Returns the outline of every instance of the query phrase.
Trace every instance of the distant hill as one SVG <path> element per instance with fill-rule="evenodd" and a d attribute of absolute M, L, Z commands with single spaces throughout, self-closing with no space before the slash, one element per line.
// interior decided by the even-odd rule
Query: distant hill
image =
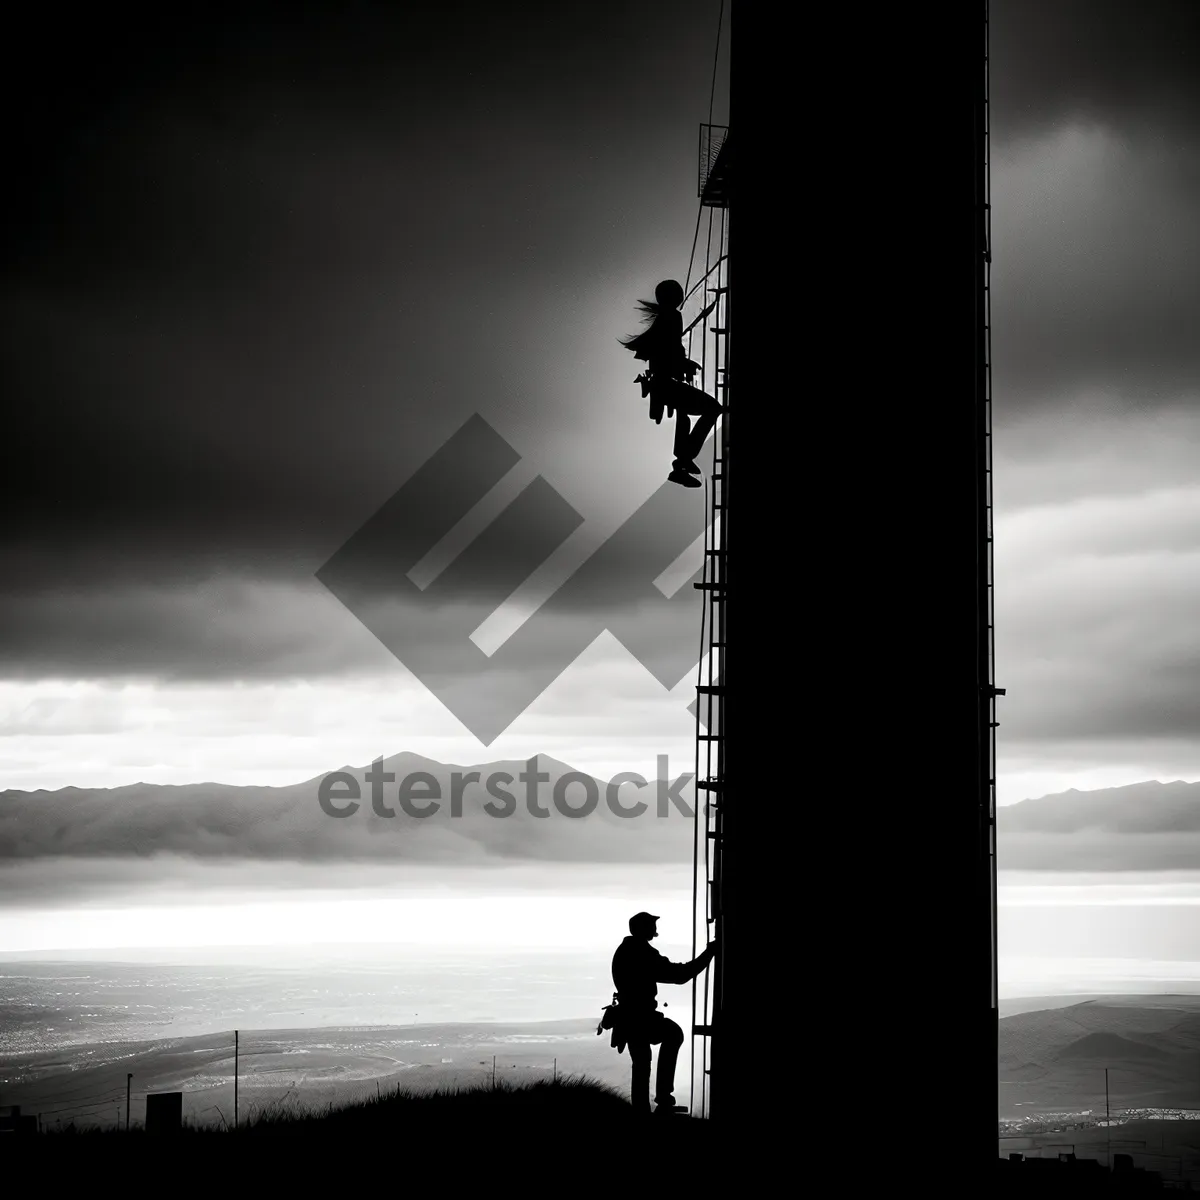
<path fill-rule="evenodd" d="M 395 779 L 380 783 L 381 813 L 373 811 L 371 787 L 364 779 L 368 766 L 338 768 L 357 782 L 359 808 L 343 818 L 324 812 L 318 798 L 324 775 L 284 787 L 238 786 L 209 783 L 173 786 L 141 783 L 115 788 L 0 792 L 0 862 L 58 857 L 136 857 L 171 854 L 207 859 L 318 861 L 385 861 L 468 865 L 502 861 L 690 863 L 694 823 L 659 793 L 655 779 L 642 789 L 628 782 L 615 794 L 621 806 L 647 805 L 642 816 L 619 817 L 607 804 L 607 781 L 597 780 L 547 756 L 536 757 L 543 780 L 520 781 L 527 764 L 503 761 L 460 767 L 404 752 L 383 761 L 383 770 Z M 567 816 L 554 805 L 556 786 L 563 806 L 578 811 L 594 795 L 598 802 L 587 816 Z M 408 778 L 412 789 L 409 813 L 398 803 L 399 784 Z M 349 808 L 345 785 L 332 792 L 336 809 Z M 694 794 L 690 784 L 676 792 L 694 812 Z M 535 812 L 528 805 L 528 788 L 534 788 Z M 431 797 L 438 807 L 425 816 Z"/>
<path fill-rule="evenodd" d="M 1070 1043 L 1058 1053 L 1058 1060 L 1079 1059 L 1096 1059 L 1109 1065 L 1129 1060 L 1160 1059 L 1170 1057 L 1166 1051 L 1148 1043 L 1136 1041 L 1114 1033 L 1099 1031 L 1084 1036 Z"/>
<path fill-rule="evenodd" d="M 1000 807 L 997 816 L 997 862 L 1001 869 L 1099 871 L 1193 869 L 1200 858 L 1200 783 L 1150 781 L 1116 788 L 1058 793 Z"/>
<path fill-rule="evenodd" d="M 1114 1107 L 1171 1107 L 1200 1109 L 1200 995 L 1175 996 L 1107 996 L 1061 1007 L 1020 1013 L 999 1021 L 1000 1109 L 1009 1116 L 1039 1110 L 1104 1108 L 1106 1067 L 1109 1073 L 1110 1099 Z"/>

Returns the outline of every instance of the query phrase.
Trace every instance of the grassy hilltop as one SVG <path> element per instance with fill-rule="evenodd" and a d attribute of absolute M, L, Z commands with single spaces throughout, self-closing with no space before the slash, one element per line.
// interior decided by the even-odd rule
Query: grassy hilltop
<path fill-rule="evenodd" d="M 314 1108 L 282 1104 L 257 1113 L 238 1129 L 187 1125 L 176 1135 L 149 1135 L 136 1124 L 130 1133 L 109 1130 L 57 1131 L 23 1141 L 19 1153 L 61 1184 L 65 1175 L 80 1182 L 105 1177 L 176 1183 L 185 1192 L 217 1182 L 217 1173 L 232 1172 L 233 1186 L 248 1186 L 265 1171 L 276 1188 L 285 1176 L 304 1186 L 336 1184 L 347 1188 L 358 1173 L 395 1173 L 394 1186 L 436 1181 L 456 1191 L 466 1180 L 497 1185 L 561 1184 L 567 1171 L 573 1180 L 616 1186 L 626 1182 L 639 1187 L 648 1180 L 679 1183 L 711 1177 L 713 1166 L 707 1123 L 687 1117 L 637 1119 L 628 1101 L 614 1089 L 582 1076 L 550 1081 L 416 1092 L 401 1088 L 352 1103 Z"/>

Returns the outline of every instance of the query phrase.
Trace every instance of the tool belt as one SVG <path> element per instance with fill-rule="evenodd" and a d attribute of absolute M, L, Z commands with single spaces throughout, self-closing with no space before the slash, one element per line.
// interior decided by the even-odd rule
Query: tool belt
<path fill-rule="evenodd" d="M 690 385 L 695 374 L 700 368 L 700 364 L 687 359 L 682 365 L 654 371 L 648 369 L 636 377 L 634 382 L 641 385 L 643 399 L 649 397 L 650 403 L 650 417 L 657 424 L 661 423 L 664 414 L 669 417 L 674 417 L 675 409 L 669 398 L 675 389 L 671 387 L 672 383 Z M 664 392 L 668 398 L 664 400 Z"/>
<path fill-rule="evenodd" d="M 644 1035 L 649 1040 L 654 1020 L 661 1015 L 654 1009 L 648 1010 L 638 1007 L 620 1006 L 618 994 L 614 993 L 612 1003 L 604 1007 L 601 1019 L 596 1031 L 598 1036 L 607 1031 L 611 1031 L 610 1045 L 621 1054 L 632 1039 L 634 1042 Z"/>
<path fill-rule="evenodd" d="M 619 1054 L 623 1052 L 628 1041 L 626 1030 L 627 1025 L 626 1014 L 622 1011 L 618 1002 L 618 995 L 614 992 L 611 1004 L 604 1007 L 601 1019 L 596 1032 L 600 1035 L 607 1030 L 611 1031 L 611 1045 Z"/>
<path fill-rule="evenodd" d="M 656 424 L 660 424 L 665 413 L 668 417 L 674 417 L 674 406 L 665 403 L 662 397 L 662 390 L 648 371 L 635 378 L 634 382 L 641 385 L 643 398 L 650 397 L 649 412 L 650 417 Z"/>
<path fill-rule="evenodd" d="M 596 1032 L 599 1037 L 606 1029 L 612 1031 L 612 1045 L 617 1047 L 618 1029 L 622 1015 L 619 1010 L 618 995 L 614 992 L 611 1004 L 605 1006 L 602 1011 L 602 1016 Z"/>

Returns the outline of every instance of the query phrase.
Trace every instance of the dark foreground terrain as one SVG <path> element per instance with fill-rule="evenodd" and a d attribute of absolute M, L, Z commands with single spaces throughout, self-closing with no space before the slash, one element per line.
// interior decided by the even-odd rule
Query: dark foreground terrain
<path fill-rule="evenodd" d="M 748 1110 L 724 1128 L 685 1116 L 638 1118 L 620 1092 L 582 1077 L 564 1080 L 415 1092 L 400 1089 L 354 1103 L 305 1112 L 292 1109 L 261 1113 L 236 1130 L 187 1123 L 172 1132 L 67 1129 L 0 1137 L 0 1167 L 52 1186 L 56 1195 L 78 1190 L 165 1190 L 183 1195 L 267 1187 L 274 1192 L 344 1191 L 363 1184 L 459 1192 L 480 1187 L 569 1190 L 573 1194 L 679 1194 L 684 1189 L 737 1185 L 751 1195 L 774 1194 L 784 1176 L 811 1196 L 929 1195 L 967 1198 L 982 1194 L 1074 1196 L 1147 1194 L 1162 1191 L 1159 1176 L 1139 1170 L 1107 1171 L 1100 1162 L 997 1161 L 992 1180 L 963 1175 L 963 1162 L 933 1153 L 921 1160 L 859 1162 L 852 1168 L 806 1152 L 802 1137 L 787 1146 L 770 1141 L 766 1127 Z"/>
<path fill-rule="evenodd" d="M 149 1133 L 137 1125 L 129 1133 L 110 1130 L 58 1131 L 0 1139 L 0 1156 L 13 1163 L 21 1159 L 31 1179 L 53 1180 L 57 1189 L 119 1181 L 138 1191 L 166 1185 L 185 1194 L 217 1187 L 248 1188 L 259 1185 L 345 1189 L 368 1176 L 399 1189 L 436 1185 L 449 1188 L 570 1186 L 587 1192 L 589 1183 L 641 1187 L 648 1183 L 697 1184 L 712 1177 L 715 1165 L 710 1127 L 686 1116 L 639 1119 L 619 1092 L 586 1079 L 413 1093 L 400 1090 L 325 1111 L 263 1113 L 237 1131 L 188 1125 L 173 1133 Z"/>

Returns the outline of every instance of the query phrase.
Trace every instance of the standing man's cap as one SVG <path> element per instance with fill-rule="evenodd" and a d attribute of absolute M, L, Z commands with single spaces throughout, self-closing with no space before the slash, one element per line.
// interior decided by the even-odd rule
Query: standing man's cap
<path fill-rule="evenodd" d="M 629 926 L 631 930 L 635 927 L 650 923 L 655 922 L 660 918 L 656 915 L 650 914 L 646 912 L 639 912 L 632 917 L 629 922 Z"/>

